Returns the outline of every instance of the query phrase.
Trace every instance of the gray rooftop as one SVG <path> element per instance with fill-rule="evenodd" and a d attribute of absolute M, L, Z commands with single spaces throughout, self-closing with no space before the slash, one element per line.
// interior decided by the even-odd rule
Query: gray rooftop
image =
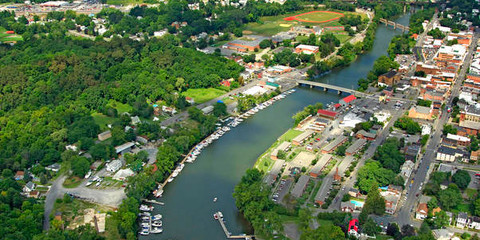
<path fill-rule="evenodd" d="M 355 153 L 362 148 L 365 143 L 366 145 L 367 140 L 365 139 L 357 139 L 353 144 L 346 149 L 346 153 L 354 154 Z"/>
<path fill-rule="evenodd" d="M 297 183 L 295 185 L 291 193 L 292 195 L 293 196 L 297 198 L 301 197 L 302 194 L 305 189 L 306 185 L 307 185 L 310 178 L 306 175 L 301 175 Z"/>
<path fill-rule="evenodd" d="M 415 111 L 419 113 L 425 114 L 429 114 L 431 109 L 429 107 L 419 106 L 415 106 Z"/>
<path fill-rule="evenodd" d="M 330 142 L 327 146 L 325 146 L 323 150 L 328 151 L 328 152 L 333 150 L 335 148 L 341 143 L 347 139 L 347 137 L 346 137 L 342 135 L 342 136 L 337 137 L 334 141 Z"/>
<path fill-rule="evenodd" d="M 320 174 L 320 173 L 324 167 L 325 167 L 332 157 L 332 155 L 330 154 L 324 154 L 317 162 L 313 167 L 310 172 L 312 172 L 316 174 Z"/>
<path fill-rule="evenodd" d="M 280 172 L 283 166 L 283 164 L 286 162 L 283 160 L 275 160 L 275 161 L 270 171 L 270 174 L 274 175 L 278 175 Z"/>
<path fill-rule="evenodd" d="M 292 141 L 301 142 L 305 140 L 307 138 L 311 136 L 314 132 L 312 130 L 308 130 L 304 132 L 299 135 L 292 140 Z"/>

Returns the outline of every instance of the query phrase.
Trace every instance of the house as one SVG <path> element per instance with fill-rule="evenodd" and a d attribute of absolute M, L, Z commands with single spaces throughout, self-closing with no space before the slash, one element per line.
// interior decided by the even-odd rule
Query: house
<path fill-rule="evenodd" d="M 300 44 L 295 49 L 295 53 L 300 54 L 300 53 L 309 54 L 314 54 L 319 52 L 319 48 L 318 46 L 314 46 L 310 45 Z"/>
<path fill-rule="evenodd" d="M 350 188 L 350 191 L 349 189 L 348 193 L 351 197 L 355 197 L 356 198 L 360 196 L 360 194 L 359 190 L 354 188 Z"/>
<path fill-rule="evenodd" d="M 428 120 L 431 120 L 433 115 L 432 110 L 431 108 L 422 106 L 414 106 L 409 110 L 408 117 L 412 118 Z"/>
<path fill-rule="evenodd" d="M 119 160 L 115 160 L 111 161 L 112 162 L 106 164 L 106 170 L 110 172 L 115 172 L 119 170 L 122 166 L 123 165 L 121 161 Z"/>
<path fill-rule="evenodd" d="M 336 118 L 338 114 L 337 112 L 321 109 L 320 108 L 317 112 L 317 114 L 319 117 L 323 117 L 329 119 L 334 119 Z"/>
<path fill-rule="evenodd" d="M 24 178 L 24 171 L 17 171 L 14 177 L 14 178 L 16 181 L 23 180 Z"/>
<path fill-rule="evenodd" d="M 204 112 L 202 113 L 206 115 L 212 113 L 214 109 L 214 107 L 212 106 L 208 106 L 206 107 L 201 109 L 201 111 Z"/>
<path fill-rule="evenodd" d="M 98 135 L 98 140 L 100 141 L 104 141 L 112 137 L 112 134 L 110 130 L 103 132 L 99 134 Z"/>
<path fill-rule="evenodd" d="M 472 217 L 470 217 L 468 221 L 468 228 L 477 229 L 475 230 L 480 230 L 480 217 L 474 216 Z"/>
<path fill-rule="evenodd" d="M 272 160 L 277 160 L 278 158 L 278 152 L 280 151 L 287 152 L 291 147 L 291 143 L 286 141 L 284 141 L 276 148 L 272 151 L 271 156 L 270 156 Z"/>
<path fill-rule="evenodd" d="M 71 144 L 64 147 L 66 148 L 64 149 L 72 151 L 77 151 L 78 149 L 77 145 L 75 144 Z"/>
<path fill-rule="evenodd" d="M 297 182 L 294 187 L 292 191 L 291 190 L 291 195 L 297 198 L 301 197 L 305 190 L 310 179 L 310 177 L 306 175 L 302 175 Z"/>
<path fill-rule="evenodd" d="M 357 98 L 353 95 L 350 95 L 344 98 L 339 101 L 340 104 L 345 107 L 346 106 L 351 105 L 349 104 Z"/>
<path fill-rule="evenodd" d="M 253 51 L 256 49 L 260 49 L 260 45 L 259 47 L 260 42 L 270 38 L 260 36 L 252 35 L 248 35 L 243 37 L 243 39 L 236 39 L 227 43 L 221 47 L 237 51 L 238 52 L 244 52 Z"/>
<path fill-rule="evenodd" d="M 456 226 L 460 228 L 464 228 L 467 225 L 468 221 L 468 217 L 467 213 L 463 212 L 459 212 L 457 216 L 457 221 Z"/>
<path fill-rule="evenodd" d="M 454 233 L 451 232 L 447 229 L 434 229 L 436 230 L 432 230 L 433 236 L 434 236 L 436 240 L 449 240 L 453 239 Z"/>
<path fill-rule="evenodd" d="M 385 201 L 385 212 L 389 214 L 394 214 L 396 210 L 398 202 L 400 198 L 402 189 L 400 186 L 389 185 L 386 189 L 385 191 L 380 191 L 380 195 L 384 197 Z M 385 188 L 381 188 L 382 190 Z"/>
<path fill-rule="evenodd" d="M 292 144 L 298 146 L 303 145 L 304 141 L 311 137 L 314 133 L 313 131 L 309 130 L 307 130 L 299 135 L 293 139 L 292 140 Z"/>
<path fill-rule="evenodd" d="M 50 165 L 46 167 L 44 168 L 49 171 L 58 172 L 60 169 L 60 164 L 56 163 Z"/>
<path fill-rule="evenodd" d="M 348 232 L 346 233 L 350 236 L 355 236 L 353 237 L 358 238 L 360 237 L 359 230 L 359 223 L 358 219 L 352 219 L 349 223 Z"/>
<path fill-rule="evenodd" d="M 407 181 L 411 175 L 412 172 L 415 164 L 414 163 L 413 161 L 407 160 L 402 166 L 400 175 Z"/>
<path fill-rule="evenodd" d="M 366 132 L 366 131 L 362 129 L 363 130 L 361 130 L 356 133 L 356 137 L 360 139 L 370 140 L 371 141 L 375 139 L 376 138 L 376 134 L 368 132 Z"/>
<path fill-rule="evenodd" d="M 122 181 L 126 179 L 126 178 L 134 175 L 134 173 L 131 169 L 127 168 L 128 169 L 122 169 L 118 171 L 117 172 L 113 177 L 114 180 L 117 180 Z"/>
<path fill-rule="evenodd" d="M 342 135 L 341 135 L 327 145 L 322 149 L 322 154 L 325 154 L 333 152 L 336 148 L 340 146 L 348 140 L 348 138 Z"/>
<path fill-rule="evenodd" d="M 312 122 L 311 122 L 307 128 L 309 130 L 315 131 L 316 132 L 320 132 L 324 130 L 328 124 L 329 124 L 330 120 L 318 117 Z"/>
<path fill-rule="evenodd" d="M 464 154 L 464 152 L 458 149 L 450 147 L 445 146 L 441 146 L 437 151 L 436 159 L 441 161 L 454 162 L 456 158 L 463 158 Z"/>
<path fill-rule="evenodd" d="M 23 191 L 23 192 L 27 193 L 31 193 L 30 192 L 35 190 L 36 186 L 33 182 L 30 181 L 24 186 Z"/>
<path fill-rule="evenodd" d="M 345 154 L 346 155 L 348 156 L 356 154 L 367 142 L 367 140 L 362 138 L 360 139 L 358 139 L 351 145 L 346 149 Z"/>
<path fill-rule="evenodd" d="M 135 126 L 140 123 L 141 123 L 141 121 L 139 117 L 138 116 L 134 116 L 132 117 L 131 118 L 131 124 Z"/>
<path fill-rule="evenodd" d="M 480 149 L 476 151 L 471 151 L 470 158 L 470 160 L 475 161 L 477 161 L 479 159 L 480 153 Z"/>
<path fill-rule="evenodd" d="M 32 198 L 38 199 L 40 196 L 40 192 L 35 190 L 31 191 L 30 191 L 27 196 L 27 197 Z"/>
<path fill-rule="evenodd" d="M 186 101 L 190 104 L 193 105 L 195 102 L 193 98 L 187 96 L 186 98 L 185 96 Z"/>
<path fill-rule="evenodd" d="M 378 78 L 378 82 L 380 86 L 393 86 L 397 84 L 400 80 L 401 78 L 400 74 L 397 74 L 397 72 L 392 70 L 388 72 L 379 76 Z"/>
<path fill-rule="evenodd" d="M 135 146 L 134 142 L 129 142 L 125 143 L 121 145 L 115 147 L 116 154 L 120 154 L 122 155 L 126 153 L 131 151 L 131 149 Z"/>
<path fill-rule="evenodd" d="M 332 158 L 332 155 L 330 154 L 324 154 L 317 162 L 310 171 L 309 175 L 314 178 L 317 178 L 322 172 L 325 166 L 329 163 Z"/>
<path fill-rule="evenodd" d="M 355 209 L 355 204 L 354 204 L 349 201 L 345 202 L 341 202 L 340 208 L 342 212 L 352 213 Z"/>
<path fill-rule="evenodd" d="M 420 203 L 417 208 L 415 218 L 421 220 L 423 220 L 427 217 L 428 213 L 428 208 L 426 203 Z"/>
<path fill-rule="evenodd" d="M 413 145 L 409 145 L 405 147 L 405 155 L 416 157 L 420 152 L 421 148 L 421 145 L 417 144 L 411 144 Z"/>

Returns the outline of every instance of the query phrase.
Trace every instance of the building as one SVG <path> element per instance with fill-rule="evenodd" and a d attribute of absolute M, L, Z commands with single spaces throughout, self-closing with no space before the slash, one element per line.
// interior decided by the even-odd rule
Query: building
<path fill-rule="evenodd" d="M 16 181 L 23 180 L 24 178 L 24 171 L 17 171 L 14 177 L 14 178 Z"/>
<path fill-rule="evenodd" d="M 281 32 L 273 36 L 272 37 L 272 42 L 275 43 L 281 43 L 285 40 L 294 40 L 297 35 L 296 33 L 292 32 Z"/>
<path fill-rule="evenodd" d="M 278 158 L 278 152 L 280 151 L 287 152 L 291 147 L 291 143 L 284 141 L 272 151 L 271 155 L 271 159 L 273 160 L 277 160 Z"/>
<path fill-rule="evenodd" d="M 362 138 L 361 139 L 357 139 L 354 143 L 347 148 L 345 152 L 345 156 L 346 154 L 347 156 L 356 154 L 365 144 L 366 144 L 367 140 Z"/>
<path fill-rule="evenodd" d="M 393 70 L 381 75 L 378 77 L 378 81 L 379 85 L 392 86 L 396 85 L 401 79 L 401 78 L 400 74 L 397 74 L 397 72 Z"/>
<path fill-rule="evenodd" d="M 475 161 L 479 160 L 480 153 L 480 149 L 476 151 L 471 151 L 470 156 L 470 160 Z"/>
<path fill-rule="evenodd" d="M 310 179 L 309 176 L 305 175 L 302 175 L 297 182 L 294 187 L 292 191 L 291 190 L 291 195 L 295 197 L 296 198 L 298 198 L 302 196 L 305 190 Z"/>
<path fill-rule="evenodd" d="M 457 159 L 455 158 L 463 158 L 464 154 L 464 152 L 458 149 L 450 147 L 445 146 L 441 146 L 437 151 L 436 159 L 442 161 L 453 162 Z"/>
<path fill-rule="evenodd" d="M 329 124 L 330 120 L 318 117 L 312 122 L 308 125 L 307 129 L 310 130 L 317 132 L 322 132 L 326 127 Z"/>
<path fill-rule="evenodd" d="M 36 186 L 33 182 L 29 181 L 23 188 L 23 192 L 26 193 L 30 193 L 30 192 L 35 190 Z"/>
<path fill-rule="evenodd" d="M 349 201 L 345 202 L 341 202 L 341 204 L 340 208 L 342 212 L 352 213 L 355 209 L 355 204 L 354 204 Z"/>
<path fill-rule="evenodd" d="M 385 208 L 386 206 L 385 212 L 389 214 L 394 214 L 396 210 L 398 202 L 400 198 L 402 190 L 402 187 L 399 186 L 389 185 L 385 191 L 380 191 L 380 195 L 384 197 L 385 201 Z"/>
<path fill-rule="evenodd" d="M 49 171 L 58 172 L 60 169 L 60 164 L 56 163 L 50 165 L 46 167 L 44 168 Z"/>
<path fill-rule="evenodd" d="M 480 129 L 480 108 L 478 108 L 474 105 L 469 105 L 464 109 L 460 111 L 460 117 L 459 126 L 463 127 L 466 131 L 468 135 L 477 135 Z"/>
<path fill-rule="evenodd" d="M 317 162 L 313 167 L 309 173 L 311 177 L 316 178 L 320 175 L 324 168 L 329 162 L 331 160 L 332 156 L 331 154 L 324 154 Z"/>
<path fill-rule="evenodd" d="M 320 27 L 316 26 L 312 28 L 307 28 L 303 26 L 293 26 L 290 28 L 290 32 L 299 35 L 304 35 L 309 36 L 310 34 L 321 35 L 323 30 Z"/>
<path fill-rule="evenodd" d="M 421 145 L 417 144 L 413 144 L 406 146 L 404 151 L 405 153 L 405 155 L 415 157 L 419 154 L 421 149 Z"/>
<path fill-rule="evenodd" d="M 306 131 L 302 133 L 293 139 L 292 140 L 292 144 L 298 146 L 303 145 L 304 142 L 314 134 L 314 132 L 310 130 L 306 130 Z"/>
<path fill-rule="evenodd" d="M 412 118 L 428 120 L 431 120 L 433 115 L 431 108 L 422 106 L 414 106 L 409 110 L 408 117 Z"/>
<path fill-rule="evenodd" d="M 468 228 L 479 230 L 480 230 L 480 217 L 475 216 L 468 218 Z"/>
<path fill-rule="evenodd" d="M 339 101 L 340 104 L 345 107 L 346 106 L 350 105 L 356 98 L 354 95 L 350 95 L 344 98 Z"/>
<path fill-rule="evenodd" d="M 348 138 L 342 135 L 341 135 L 327 145 L 322 149 L 322 154 L 325 154 L 333 152 L 335 149 L 344 143 L 348 140 Z"/>
<path fill-rule="evenodd" d="M 125 143 L 121 145 L 115 147 L 116 153 L 117 154 L 122 154 L 122 155 L 126 153 L 131 151 L 131 149 L 136 145 L 132 142 L 128 142 L 126 143 Z"/>
<path fill-rule="evenodd" d="M 361 130 L 356 133 L 356 137 L 360 139 L 370 140 L 371 141 L 375 139 L 376 138 L 376 134 L 368 132 L 366 132 L 366 131 L 362 129 L 363 130 Z"/>
<path fill-rule="evenodd" d="M 192 105 L 196 103 L 195 102 L 193 98 L 187 96 L 186 98 L 185 96 L 186 101 L 190 104 Z"/>
<path fill-rule="evenodd" d="M 360 194 L 359 190 L 354 188 L 350 188 L 348 192 L 348 193 L 351 197 L 355 197 L 356 198 L 360 196 Z"/>
<path fill-rule="evenodd" d="M 285 161 L 283 160 L 276 160 L 273 165 L 266 178 L 264 181 L 266 183 L 270 185 L 272 185 L 277 179 L 279 174 L 281 174 L 281 171 L 285 163 Z"/>
<path fill-rule="evenodd" d="M 141 123 L 141 121 L 139 117 L 138 116 L 134 116 L 132 117 L 131 118 L 131 124 L 135 126 L 140 123 Z"/>
<path fill-rule="evenodd" d="M 321 109 L 320 108 L 317 112 L 317 114 L 319 117 L 323 117 L 329 119 L 334 119 L 336 118 L 338 114 L 337 112 Z"/>
<path fill-rule="evenodd" d="M 457 219 L 456 226 L 460 228 L 465 228 L 463 227 L 467 226 L 468 221 L 468 217 L 467 213 L 463 212 L 459 212 L 457 216 Z"/>
<path fill-rule="evenodd" d="M 309 54 L 314 54 L 319 52 L 319 48 L 318 46 L 314 46 L 310 45 L 300 44 L 295 49 L 295 53 L 300 54 L 300 53 Z"/>
<path fill-rule="evenodd" d="M 455 146 L 458 145 L 462 146 L 466 146 L 470 145 L 470 138 L 453 134 L 448 133 L 445 139 L 444 139 L 446 143 L 447 143 L 451 144 Z"/>
<path fill-rule="evenodd" d="M 106 164 L 106 170 L 110 172 L 115 172 L 119 170 L 122 166 L 123 165 L 121 161 L 119 160 L 114 160 Z"/>
<path fill-rule="evenodd" d="M 451 232 L 447 229 L 434 229 L 436 230 L 432 230 L 433 236 L 434 236 L 436 240 L 449 240 L 454 239 L 454 233 Z"/>
<path fill-rule="evenodd" d="M 127 168 L 128 169 L 122 169 L 117 171 L 113 177 L 114 180 L 117 180 L 122 181 L 126 179 L 126 178 L 134 175 L 134 173 L 131 169 Z"/>
<path fill-rule="evenodd" d="M 407 181 L 411 175 L 412 172 L 415 164 L 414 163 L 413 161 L 407 160 L 402 166 L 400 175 Z"/>
<path fill-rule="evenodd" d="M 103 132 L 99 134 L 98 135 L 98 139 L 99 141 L 103 141 L 112 137 L 112 134 L 110 130 Z"/>
<path fill-rule="evenodd" d="M 259 43 L 265 40 L 270 38 L 260 36 L 252 35 L 247 35 L 249 36 L 244 36 L 244 39 L 236 39 L 227 43 L 227 44 L 223 45 L 223 48 L 234 50 L 238 52 L 242 52 L 255 51 L 255 49 L 260 49 Z"/>
<path fill-rule="evenodd" d="M 360 237 L 359 230 L 359 223 L 358 219 L 352 219 L 349 223 L 348 232 L 346 233 L 350 236 L 355 236 L 353 237 L 358 238 Z"/>
<path fill-rule="evenodd" d="M 428 208 L 426 203 L 420 203 L 417 208 L 415 216 L 416 219 L 423 220 L 426 218 L 427 218 L 428 212 Z"/>

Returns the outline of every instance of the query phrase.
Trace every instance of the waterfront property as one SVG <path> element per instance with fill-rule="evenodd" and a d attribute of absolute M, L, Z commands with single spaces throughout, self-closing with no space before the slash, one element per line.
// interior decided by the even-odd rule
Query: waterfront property
<path fill-rule="evenodd" d="M 273 150 L 271 154 L 271 158 L 272 160 L 276 160 L 278 159 L 278 155 L 279 151 L 286 152 L 291 148 L 291 143 L 286 141 L 284 141 L 277 147 Z"/>
<path fill-rule="evenodd" d="M 273 165 L 264 182 L 270 185 L 272 185 L 276 180 L 279 174 L 281 174 L 281 170 L 283 167 L 285 163 L 285 161 L 283 160 L 276 160 Z"/>
<path fill-rule="evenodd" d="M 309 176 L 305 175 L 302 175 L 297 182 L 294 187 L 291 193 L 293 197 L 298 198 L 302 196 L 310 179 Z"/>
<path fill-rule="evenodd" d="M 330 154 L 324 154 L 317 162 L 313 167 L 309 173 L 311 177 L 316 178 L 320 175 L 325 167 L 330 161 L 332 159 L 332 155 Z"/>
<path fill-rule="evenodd" d="M 293 139 L 292 140 L 292 144 L 299 146 L 304 144 L 304 142 L 314 134 L 314 132 L 310 130 L 307 130 L 299 135 Z"/>

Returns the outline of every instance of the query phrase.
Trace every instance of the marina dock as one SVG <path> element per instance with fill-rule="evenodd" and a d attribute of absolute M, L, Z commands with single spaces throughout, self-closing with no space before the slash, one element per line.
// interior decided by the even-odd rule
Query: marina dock
<path fill-rule="evenodd" d="M 238 235 L 232 235 L 228 230 L 225 225 L 225 223 L 223 217 L 219 217 L 223 215 L 222 214 L 221 212 L 217 212 L 216 215 L 219 216 L 218 219 L 217 219 L 221 226 L 225 234 L 228 239 L 244 239 L 248 240 L 249 239 L 253 239 L 254 237 L 254 235 L 248 235 L 244 234 Z"/>
<path fill-rule="evenodd" d="M 142 199 L 143 203 L 144 202 L 155 204 L 162 205 L 163 207 L 164 203 L 163 202 L 155 201 L 157 200 L 146 199 Z"/>

